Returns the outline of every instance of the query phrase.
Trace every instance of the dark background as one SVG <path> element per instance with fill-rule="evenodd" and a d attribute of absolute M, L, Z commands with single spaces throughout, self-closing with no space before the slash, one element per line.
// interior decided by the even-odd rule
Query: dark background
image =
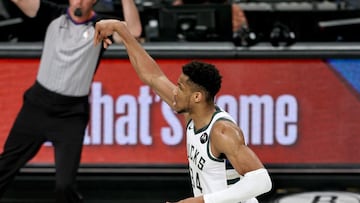
<path fill-rule="evenodd" d="M 257 35 L 257 41 L 264 42 L 270 41 L 270 35 L 276 25 L 281 24 L 296 35 L 296 42 L 354 42 L 359 41 L 360 27 L 360 22 L 344 23 L 340 23 L 336 26 L 326 27 L 320 27 L 319 22 L 346 20 L 352 19 L 360 21 L 360 1 L 343 0 L 329 1 L 334 8 L 326 9 L 321 9 L 320 4 L 326 2 L 318 0 L 317 1 L 285 0 L 275 0 L 271 1 L 265 0 L 244 0 L 240 1 L 239 5 L 264 4 L 271 6 L 271 10 L 263 9 L 260 5 L 258 9 L 249 9 L 244 5 L 244 11 L 249 23 L 249 29 Z M 42 41 L 45 33 L 46 27 L 42 27 L 40 21 L 43 19 L 33 19 L 25 17 L 9 0 L 2 0 L 0 3 L 0 20 L 0 41 L 8 41 L 12 42 L 25 41 Z M 153 19 L 159 20 L 159 9 L 171 5 L 171 0 L 136 0 L 143 27 L 142 37 L 146 39 L 150 34 L 147 28 L 149 21 Z M 95 7 L 97 12 L 116 17 L 121 17 L 121 5 L 120 0 L 99 0 Z M 276 5 L 278 2 L 288 4 L 289 9 L 277 9 Z M 66 5 L 69 0 L 49 0 Z M 309 9 L 305 9 L 297 8 L 306 3 L 312 7 Z M 162 41 L 161 36 L 154 41 Z M 6 25 L 1 25 L 4 21 L 9 23 Z M 14 22 L 8 22 L 14 19 L 19 20 Z M 31 34 L 29 34 L 28 30 L 31 30 Z"/>

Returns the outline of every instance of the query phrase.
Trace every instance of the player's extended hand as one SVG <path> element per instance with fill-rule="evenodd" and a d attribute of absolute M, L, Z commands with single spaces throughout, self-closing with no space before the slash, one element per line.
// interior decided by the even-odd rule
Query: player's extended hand
<path fill-rule="evenodd" d="M 122 25 L 119 24 L 124 24 L 126 27 L 126 23 L 118 20 L 112 19 L 108 19 L 106 20 L 102 20 L 97 22 L 95 26 L 94 44 L 95 46 L 99 44 L 99 43 L 103 43 L 104 48 L 107 48 L 110 44 L 111 46 L 112 42 L 109 37 L 115 33 L 117 29 Z"/>

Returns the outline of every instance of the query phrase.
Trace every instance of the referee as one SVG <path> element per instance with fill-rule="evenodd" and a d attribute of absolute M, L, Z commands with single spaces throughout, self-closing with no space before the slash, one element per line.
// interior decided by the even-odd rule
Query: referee
<path fill-rule="evenodd" d="M 11 0 L 28 16 L 48 21 L 48 25 L 38 73 L 34 83 L 24 94 L 22 107 L 12 127 L 4 146 L 4 150 L 0 156 L 0 199 L 3 194 L 21 167 L 36 155 L 44 142 L 51 141 L 54 147 L 56 175 L 56 203 L 82 202 L 82 198 L 76 188 L 76 175 L 80 162 L 84 133 L 89 117 L 89 108 L 88 97 L 93 77 L 103 50 L 100 45 L 96 48 L 93 44 L 94 24 L 103 17 L 96 14 L 93 7 L 97 0 L 69 0 L 69 6 L 66 8 L 45 0 Z M 133 0 L 122 0 L 123 16 L 134 36 L 139 37 L 141 33 L 141 23 L 136 6 Z M 118 43 L 119 39 L 114 34 L 113 40 Z"/>

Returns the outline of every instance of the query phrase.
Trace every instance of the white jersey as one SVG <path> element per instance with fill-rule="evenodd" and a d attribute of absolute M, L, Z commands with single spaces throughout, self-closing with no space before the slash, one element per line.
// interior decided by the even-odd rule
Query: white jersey
<path fill-rule="evenodd" d="M 211 130 L 216 121 L 221 120 L 228 120 L 235 123 L 231 116 L 226 112 L 219 109 L 214 114 L 209 125 L 204 127 L 205 128 L 195 130 L 193 120 L 191 120 L 187 125 L 186 131 L 187 139 L 187 153 L 190 173 L 193 191 L 195 197 L 205 194 L 212 193 L 226 189 L 238 181 L 242 178 L 231 165 L 229 161 L 225 159 L 214 157 L 211 151 L 210 142 Z M 248 203 L 254 203 L 259 202 L 254 198 L 245 202 Z"/>

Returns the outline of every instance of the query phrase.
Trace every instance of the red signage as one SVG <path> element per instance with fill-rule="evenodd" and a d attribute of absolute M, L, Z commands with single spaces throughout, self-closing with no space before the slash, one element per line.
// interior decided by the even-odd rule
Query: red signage
<path fill-rule="evenodd" d="M 263 60 L 259 59 L 244 60 L 240 59 L 206 59 L 205 61 L 213 63 L 218 66 L 223 76 L 222 89 L 216 99 L 217 104 L 228 111 L 235 119 L 244 132 L 248 144 L 259 156 L 264 163 L 305 164 L 342 163 L 360 164 L 358 147 L 360 143 L 360 110 L 359 93 L 351 87 L 344 78 L 331 68 L 329 64 L 322 60 L 284 59 Z M 183 128 L 184 124 L 181 115 L 177 115 L 147 86 L 140 81 L 128 60 L 104 59 L 101 63 L 92 85 L 92 93 L 90 98 L 92 114 L 85 136 L 82 163 L 102 164 L 187 164 L 185 138 Z M 11 126 L 21 105 L 23 91 L 33 83 L 36 76 L 39 60 L 35 59 L 0 59 L 0 82 L 0 146 L 3 146 Z M 190 60 L 171 59 L 167 60 L 160 59 L 156 61 L 174 83 L 181 72 L 181 65 Z M 53 150 L 50 143 L 46 143 L 31 163 L 53 163 Z"/>

